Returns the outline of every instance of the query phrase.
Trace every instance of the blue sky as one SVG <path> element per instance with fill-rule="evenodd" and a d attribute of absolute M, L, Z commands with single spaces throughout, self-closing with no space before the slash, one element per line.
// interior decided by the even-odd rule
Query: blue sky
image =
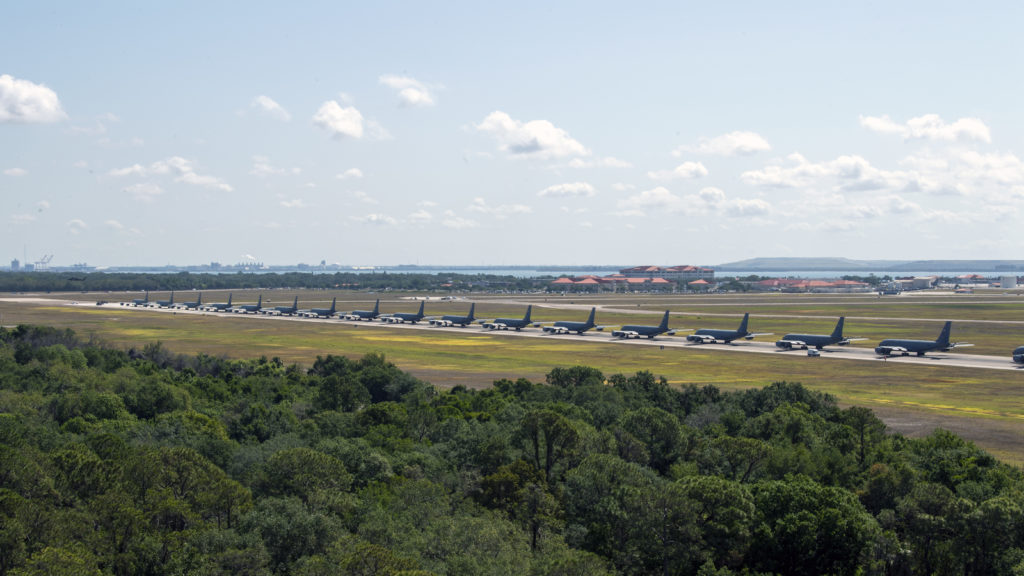
<path fill-rule="evenodd" d="M 841 256 L 853 258 L 1019 258 L 1024 238 L 1024 114 L 1019 57 L 1024 51 L 1018 4 L 781 2 L 673 3 L 442 3 L 259 3 L 255 2 L 87 3 L 40 1 L 6 6 L 0 54 L 0 259 L 56 255 L 52 263 L 102 265 L 233 263 L 252 258 L 266 263 L 421 264 L 713 264 L 760 256 Z"/>

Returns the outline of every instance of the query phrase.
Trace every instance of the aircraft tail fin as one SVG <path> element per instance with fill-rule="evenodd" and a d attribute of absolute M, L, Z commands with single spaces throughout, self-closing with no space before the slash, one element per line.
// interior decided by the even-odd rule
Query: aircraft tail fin
<path fill-rule="evenodd" d="M 593 327 L 595 322 L 596 307 L 592 307 L 590 314 L 586 323 L 587 327 Z"/>
<path fill-rule="evenodd" d="M 747 334 L 748 330 L 747 329 L 748 325 L 749 313 L 745 313 L 741 322 L 737 330 L 739 334 L 743 335 Z"/>
<path fill-rule="evenodd" d="M 475 318 L 474 314 L 475 308 L 475 304 L 474 302 L 471 306 L 470 310 L 467 317 L 468 321 L 472 322 Z"/>
<path fill-rule="evenodd" d="M 170 296 L 169 302 L 172 304 L 174 303 L 174 292 L 172 289 Z"/>
<path fill-rule="evenodd" d="M 668 328 L 668 324 L 670 311 L 666 310 L 664 314 L 663 318 L 659 326 L 659 329 L 663 330 L 667 330 Z"/>
<path fill-rule="evenodd" d="M 230 307 L 232 305 L 232 301 L 233 293 L 229 293 L 229 297 L 227 302 L 227 306 Z"/>
<path fill-rule="evenodd" d="M 375 301 L 375 305 L 372 313 L 373 313 L 374 316 L 379 315 L 379 298 Z"/>
<path fill-rule="evenodd" d="M 336 309 L 336 298 L 335 296 L 332 300 L 332 304 L 329 313 L 331 314 L 335 313 Z"/>
<path fill-rule="evenodd" d="M 529 305 L 523 319 L 524 323 L 530 323 L 531 319 L 532 305 Z"/>
<path fill-rule="evenodd" d="M 951 321 L 947 321 L 944 326 L 940 335 L 936 342 L 940 347 L 944 347 L 949 345 L 950 341 L 951 326 L 952 322 Z"/>
<path fill-rule="evenodd" d="M 260 294 L 258 298 L 257 308 L 261 307 L 262 303 L 262 294 Z"/>
<path fill-rule="evenodd" d="M 202 293 L 200 292 L 197 298 L 197 305 L 201 305 L 202 295 Z"/>
<path fill-rule="evenodd" d="M 834 340 L 842 340 L 843 336 L 844 323 L 845 317 L 840 317 L 837 323 L 835 328 L 832 333 L 831 338 Z"/>
<path fill-rule="evenodd" d="M 422 318 L 424 314 L 425 306 L 425 301 L 421 301 L 421 304 L 419 310 L 417 314 Z"/>

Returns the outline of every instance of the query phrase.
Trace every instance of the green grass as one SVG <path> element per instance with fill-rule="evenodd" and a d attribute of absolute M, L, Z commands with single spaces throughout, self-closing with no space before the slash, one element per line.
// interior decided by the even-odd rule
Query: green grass
<path fill-rule="evenodd" d="M 540 379 L 554 367 L 580 364 L 598 368 L 607 375 L 648 370 L 676 384 L 713 384 L 724 389 L 750 388 L 781 380 L 794 381 L 836 395 L 844 405 L 861 405 L 959 428 L 961 433 L 1007 460 L 1024 463 L 1024 371 L 1002 371 L 841 360 L 814 361 L 797 354 L 756 354 L 725 351 L 711 347 L 665 348 L 607 343 L 608 335 L 593 332 L 589 342 L 558 338 L 515 338 L 470 327 L 458 333 L 320 322 L 303 322 L 219 314 L 205 316 L 148 312 L 144 310 L 35 305 L 0 302 L 2 324 L 32 323 L 74 328 L 82 337 L 93 337 L 123 348 L 159 341 L 175 352 L 246 358 L 264 355 L 309 366 L 317 355 L 338 354 L 357 356 L 378 351 L 404 369 L 438 385 L 486 386 L 499 377 Z M 751 317 L 753 331 L 829 333 L 834 325 L 837 305 L 786 297 L 769 317 Z M 875 337 L 862 345 L 871 346 L 881 337 L 935 338 L 941 325 L 932 320 L 847 320 L 847 335 Z M 1008 353 L 1023 331 L 1013 323 L 982 324 L 965 321 L 954 325 L 954 339 L 975 342 L 982 353 Z M 674 316 L 672 326 L 734 328 L 743 310 L 753 309 L 739 301 L 713 308 L 714 316 Z M 482 316 L 520 316 L 525 306 L 476 296 Z M 657 323 L 658 313 L 643 314 L 599 313 L 599 322 Z M 655 297 L 630 301 L 621 297 L 605 303 L 621 308 L 655 310 L 666 303 Z M 534 309 L 537 319 L 585 319 L 586 310 Z M 439 314 L 468 311 L 468 302 L 428 302 L 428 313 Z M 375 295 L 346 293 L 345 308 L 372 306 Z M 381 309 L 414 311 L 418 303 L 388 297 Z M 300 295 L 300 305 L 320 305 L 325 293 Z M 1018 308 L 1003 309 L 1004 319 L 1020 318 Z M 292 296 L 282 291 L 271 299 L 290 303 Z M 576 304 L 589 305 L 587 300 L 571 298 Z M 224 300 L 204 293 L 210 302 Z M 986 303 L 984 307 L 1011 305 Z M 543 304 L 543 296 L 531 299 Z"/>

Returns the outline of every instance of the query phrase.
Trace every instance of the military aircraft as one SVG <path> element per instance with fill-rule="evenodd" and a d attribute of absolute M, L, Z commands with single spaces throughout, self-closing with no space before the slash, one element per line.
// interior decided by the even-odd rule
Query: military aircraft
<path fill-rule="evenodd" d="M 780 340 L 775 343 L 778 348 L 790 350 L 794 349 L 805 350 L 811 347 L 820 350 L 825 346 L 832 345 L 845 346 L 852 342 L 862 340 L 866 340 L 866 338 L 844 338 L 843 333 L 845 317 L 840 317 L 831 335 L 801 334 L 787 334 Z"/>
<path fill-rule="evenodd" d="M 254 313 L 259 313 L 262 309 L 262 294 L 260 294 L 258 300 L 257 304 L 239 305 L 230 308 L 230 312 L 243 314 Z"/>
<path fill-rule="evenodd" d="M 669 330 L 668 326 L 669 312 L 667 309 L 659 326 L 625 325 L 618 330 L 612 331 L 612 337 L 625 339 L 638 338 L 645 335 L 648 339 L 652 339 L 656 336 L 661 334 L 674 335 L 677 330 Z"/>
<path fill-rule="evenodd" d="M 434 326 L 447 327 L 458 325 L 462 327 L 472 323 L 476 320 L 474 316 L 475 303 L 473 303 L 467 316 L 449 315 L 445 315 L 438 319 L 434 319 L 430 320 L 430 324 Z"/>
<path fill-rule="evenodd" d="M 713 343 L 720 341 L 724 343 L 730 343 L 734 340 L 740 338 L 751 340 L 757 336 L 761 336 L 772 335 L 769 333 L 750 333 L 747 329 L 749 313 L 745 313 L 739 327 L 735 330 L 711 329 L 699 329 L 693 334 L 686 337 L 687 341 L 698 344 Z"/>
<path fill-rule="evenodd" d="M 412 314 L 414 313 L 395 313 L 381 317 L 382 321 L 390 323 L 403 323 L 407 322 L 415 324 L 424 319 L 424 313 L 425 301 L 421 301 L 418 313 Z"/>
<path fill-rule="evenodd" d="M 1012 354 L 1013 361 L 1020 364 L 1024 364 L 1024 345 L 1015 349 Z"/>
<path fill-rule="evenodd" d="M 170 299 L 165 301 L 156 301 L 156 306 L 162 308 L 169 308 L 174 306 L 174 291 L 172 290 L 170 294 Z"/>
<path fill-rule="evenodd" d="M 482 326 L 487 329 L 494 330 L 507 330 L 511 328 L 519 332 L 522 328 L 538 324 L 531 321 L 532 304 L 527 309 L 525 315 L 522 319 L 502 318 L 498 318 L 492 321 L 483 323 Z"/>
<path fill-rule="evenodd" d="M 578 334 L 582 334 L 586 331 L 592 328 L 603 331 L 603 327 L 595 326 L 594 321 L 595 319 L 596 307 L 593 307 L 586 322 L 568 321 L 556 321 L 550 326 L 541 327 L 543 331 L 553 334 L 566 334 L 570 332 L 575 332 Z"/>
<path fill-rule="evenodd" d="M 196 301 L 192 302 L 182 302 L 175 305 L 175 307 L 183 309 L 198 309 L 202 305 L 201 298 L 202 293 L 200 292 L 198 296 Z"/>
<path fill-rule="evenodd" d="M 312 308 L 308 310 L 300 311 L 298 314 L 305 317 L 312 318 L 328 318 L 334 315 L 336 311 L 336 297 L 332 301 L 331 308 Z"/>
<path fill-rule="evenodd" d="M 291 306 L 277 306 L 272 309 L 266 310 L 261 310 L 261 313 L 275 315 L 288 315 L 290 316 L 296 314 L 298 311 L 297 305 L 298 297 L 296 296 Z"/>
<path fill-rule="evenodd" d="M 122 303 L 121 306 L 125 305 L 134 307 L 147 306 L 149 305 L 149 295 L 148 290 L 145 293 L 145 299 L 133 299 L 128 303 Z"/>
<path fill-rule="evenodd" d="M 379 316 L 379 299 L 377 299 L 373 311 L 355 310 L 346 314 L 341 315 L 341 319 L 357 321 L 364 320 L 371 321 Z"/>
<path fill-rule="evenodd" d="M 924 356 L 927 351 L 948 351 L 954 347 L 974 346 L 968 343 L 950 342 L 949 338 L 951 330 L 952 321 L 946 321 L 938 339 L 934 341 L 922 340 L 890 339 L 882 340 L 875 349 L 876 354 L 883 356 L 909 356 L 912 352 L 919 356 Z"/>
<path fill-rule="evenodd" d="M 209 311 L 219 312 L 227 310 L 232 307 L 232 298 L 233 294 L 229 292 L 229 297 L 227 303 L 213 303 L 205 305 L 202 309 Z"/>

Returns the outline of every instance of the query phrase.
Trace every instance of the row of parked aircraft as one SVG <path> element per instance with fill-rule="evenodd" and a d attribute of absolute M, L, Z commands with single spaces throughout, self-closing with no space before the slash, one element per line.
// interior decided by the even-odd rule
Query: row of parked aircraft
<path fill-rule="evenodd" d="M 595 324 L 596 307 L 592 308 L 587 321 L 564 321 L 544 322 L 532 320 L 532 305 L 528 306 L 524 318 L 496 318 L 492 320 L 476 319 L 474 302 L 466 315 L 445 315 L 438 317 L 425 316 L 425 302 L 421 302 L 417 313 L 402 313 L 380 314 L 379 298 L 372 310 L 353 310 L 349 312 L 337 312 L 335 297 L 329 308 L 298 309 L 298 296 L 291 306 L 262 307 L 262 294 L 256 304 L 232 305 L 231 293 L 226 303 L 202 304 L 202 294 L 193 302 L 174 302 L 174 292 L 167 301 L 150 301 L 148 291 L 145 298 L 132 300 L 121 305 L 141 307 L 196 309 L 204 311 L 295 316 L 314 318 L 338 318 L 351 321 L 371 321 L 375 319 L 394 324 L 427 322 L 434 327 L 465 327 L 476 323 L 489 330 L 521 330 L 528 327 L 540 327 L 544 332 L 552 334 L 584 333 L 590 330 L 602 331 L 607 327 Z M 973 346 L 968 342 L 950 342 L 952 321 L 947 321 L 936 340 L 890 339 L 881 340 L 874 350 L 879 356 L 922 356 L 931 351 L 947 351 L 960 347 Z M 782 350 L 807 350 L 812 356 L 827 346 L 843 346 L 867 338 L 850 338 L 843 335 L 845 317 L 840 317 L 831 334 L 786 334 L 774 344 Z M 686 341 L 696 344 L 730 343 L 741 338 L 748 340 L 772 333 L 756 333 L 748 331 L 749 313 L 744 315 L 737 329 L 699 329 L 686 337 Z M 659 325 L 624 325 L 610 333 L 613 338 L 627 339 L 652 338 L 661 335 L 673 335 L 682 330 L 668 328 L 670 311 L 666 310 Z M 1024 345 L 1012 352 L 1013 362 L 1024 364 Z"/>

